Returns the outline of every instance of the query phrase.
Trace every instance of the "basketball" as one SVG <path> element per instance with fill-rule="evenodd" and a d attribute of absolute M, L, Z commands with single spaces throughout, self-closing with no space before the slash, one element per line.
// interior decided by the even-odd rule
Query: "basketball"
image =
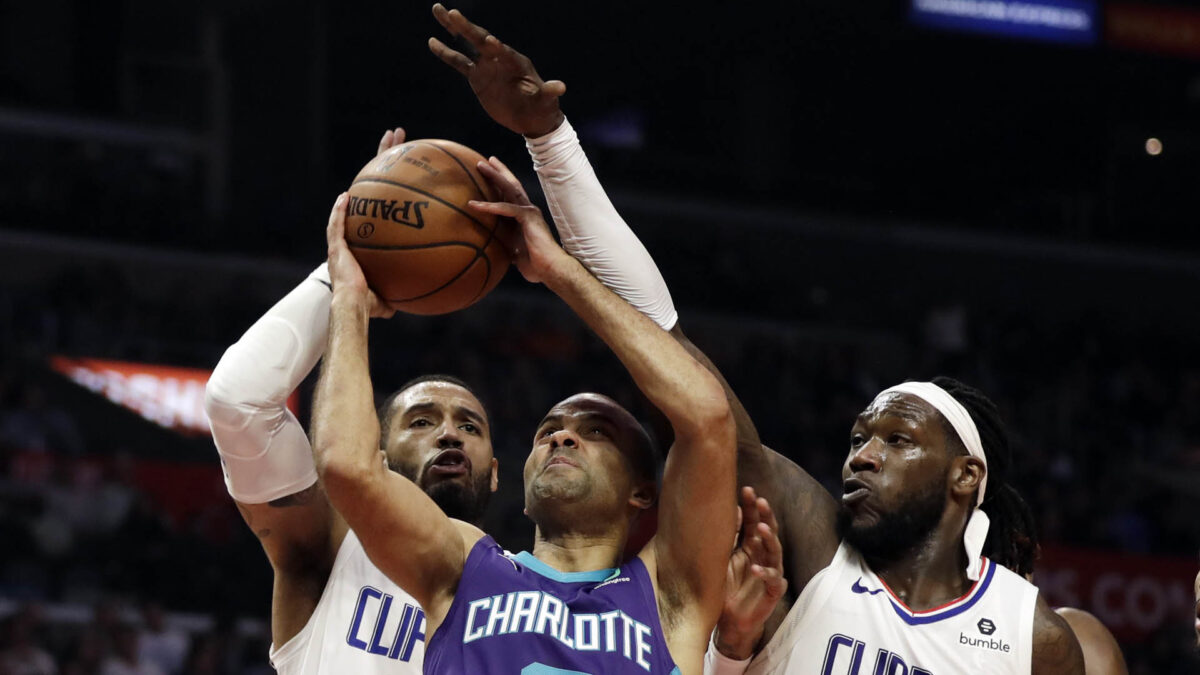
<path fill-rule="evenodd" d="M 495 193 L 475 167 L 484 157 L 461 144 L 446 140 L 425 139 L 406 142 L 375 157 L 358 173 L 348 192 L 346 240 L 372 290 L 393 308 L 408 313 L 426 315 L 451 313 L 476 303 L 495 287 L 510 265 L 509 254 L 496 236 L 497 216 L 474 212 L 466 205 L 469 200 L 495 201 Z"/>

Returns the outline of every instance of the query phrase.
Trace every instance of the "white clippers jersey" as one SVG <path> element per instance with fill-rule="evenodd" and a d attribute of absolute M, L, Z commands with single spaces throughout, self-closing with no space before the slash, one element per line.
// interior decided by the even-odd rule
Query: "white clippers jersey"
<path fill-rule="evenodd" d="M 417 675 L 422 672 L 426 635 L 425 614 L 413 598 L 390 580 L 370 562 L 354 532 L 349 530 L 339 549 L 328 581 L 313 614 L 302 631 L 277 650 L 273 645 L 270 654 L 271 662 L 280 675 Z"/>
<path fill-rule="evenodd" d="M 746 670 L 747 675 L 787 674 L 840 675 L 903 675 L 1016 674 L 1026 675 L 1031 672 L 1033 622 L 1038 589 L 1014 573 L 984 557 L 980 578 L 965 596 L 940 607 L 919 613 L 909 610 L 866 565 L 859 553 L 843 541 L 830 565 L 812 578 L 769 643 Z"/>

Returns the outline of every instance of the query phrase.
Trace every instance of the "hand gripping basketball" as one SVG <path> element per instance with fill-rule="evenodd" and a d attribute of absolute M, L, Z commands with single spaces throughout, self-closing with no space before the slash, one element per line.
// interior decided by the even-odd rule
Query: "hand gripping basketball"
<path fill-rule="evenodd" d="M 342 193 L 336 200 L 331 212 L 327 226 L 328 268 L 332 287 L 335 292 L 347 292 L 354 298 L 367 304 L 370 316 L 374 318 L 391 318 L 397 311 L 383 303 L 368 286 L 361 268 L 347 246 L 345 238 L 345 223 L 347 199 L 347 193 Z"/>
<path fill-rule="evenodd" d="M 509 228 L 503 227 L 498 228 L 497 235 L 506 246 L 523 277 L 533 283 L 544 283 L 558 273 L 561 263 L 570 257 L 559 245 L 553 236 L 539 209 L 532 204 L 520 183 L 508 168 L 497 157 L 492 157 L 487 161 L 478 163 L 477 168 L 498 193 L 503 201 L 497 202 L 470 201 L 468 206 L 478 211 L 516 220 L 518 226 Z"/>

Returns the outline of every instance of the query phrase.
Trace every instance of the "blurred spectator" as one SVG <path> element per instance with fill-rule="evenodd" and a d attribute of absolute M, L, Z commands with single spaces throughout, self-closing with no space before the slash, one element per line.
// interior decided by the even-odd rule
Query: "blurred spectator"
<path fill-rule="evenodd" d="M 143 658 L 140 646 L 140 634 L 134 626 L 123 622 L 117 626 L 114 633 L 114 647 L 112 652 L 102 663 L 99 675 L 167 675 L 164 671 L 151 661 Z"/>
<path fill-rule="evenodd" d="M 0 673 L 7 675 L 55 675 L 58 671 L 55 661 L 52 657 L 39 643 L 39 637 L 42 633 L 42 621 L 38 607 L 31 605 L 26 605 L 6 621 L 7 626 L 5 646 L 0 654 Z"/>
<path fill-rule="evenodd" d="M 191 641 L 187 632 L 168 626 L 162 606 L 152 601 L 144 603 L 142 615 L 144 622 L 140 636 L 140 656 L 143 661 L 156 665 L 160 670 L 169 675 L 174 675 L 180 672 L 188 655 Z"/>

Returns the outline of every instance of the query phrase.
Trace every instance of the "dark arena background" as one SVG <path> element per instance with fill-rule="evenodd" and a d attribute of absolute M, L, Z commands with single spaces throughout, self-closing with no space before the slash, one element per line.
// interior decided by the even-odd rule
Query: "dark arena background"
<path fill-rule="evenodd" d="M 997 401 L 1019 441 L 1013 480 L 1034 508 L 1043 544 L 1036 580 L 1050 603 L 1089 609 L 1119 637 L 1132 673 L 1196 673 L 1192 583 L 1200 561 L 1200 10 L 1190 3 L 1086 0 L 910 0 L 904 3 L 797 0 L 787 3 L 470 1 L 456 5 L 569 87 L 562 102 L 611 197 L 659 263 L 689 335 L 727 375 L 769 443 L 838 492 L 851 420 L 881 388 L 905 379 L 947 374 L 979 386 Z M 540 196 L 522 140 L 488 120 L 462 79 L 427 52 L 426 38 L 443 34 L 424 3 L 408 0 L 0 1 L 0 584 L 0 673 L 51 673 L 39 650 L 63 673 L 100 673 L 140 649 L 166 673 L 266 673 L 271 570 L 225 490 L 202 407 L 204 381 L 227 345 L 324 258 L 328 207 L 373 153 L 383 129 L 404 125 L 410 137 L 450 138 L 503 159 Z M 380 394 L 421 372 L 450 372 L 475 384 L 490 405 L 502 477 L 487 528 L 510 550 L 529 545 L 532 527 L 521 514 L 521 469 L 536 422 L 552 403 L 581 388 L 605 392 L 643 412 L 632 385 L 601 343 L 553 295 L 511 273 L 489 297 L 462 313 L 432 318 L 402 315 L 372 326 L 372 374 Z M 313 377 L 293 399 L 307 421 Z"/>

